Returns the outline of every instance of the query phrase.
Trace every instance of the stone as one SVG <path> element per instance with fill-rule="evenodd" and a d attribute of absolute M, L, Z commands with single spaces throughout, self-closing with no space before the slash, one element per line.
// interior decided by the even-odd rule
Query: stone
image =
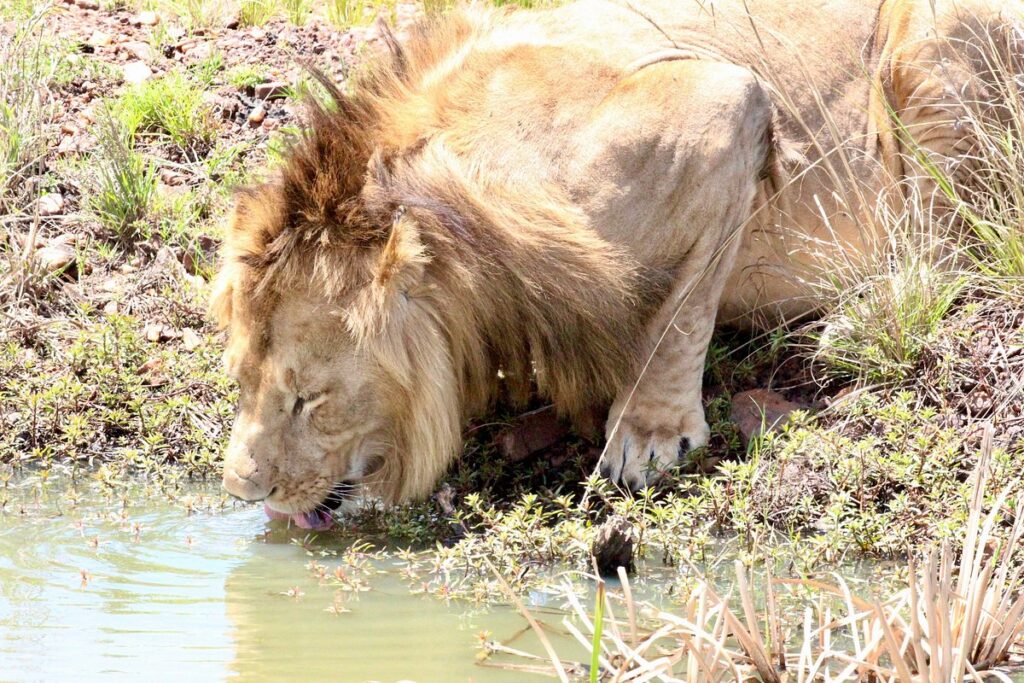
<path fill-rule="evenodd" d="M 618 573 L 618 568 L 622 567 L 627 573 L 634 573 L 634 556 L 636 537 L 636 532 L 630 523 L 625 518 L 618 515 L 613 515 L 604 522 L 599 529 L 591 549 L 599 575 L 603 577 L 616 577 Z"/>
<path fill-rule="evenodd" d="M 785 424 L 793 412 L 799 410 L 805 410 L 810 406 L 789 401 L 776 392 L 766 389 L 755 389 L 736 394 L 732 399 L 731 420 L 736 423 L 740 431 L 744 444 L 748 444 L 752 440 L 761 436 L 766 432 Z"/>
<path fill-rule="evenodd" d="M 130 84 L 139 84 L 149 79 L 153 76 L 153 72 L 147 64 L 141 61 L 134 61 L 128 63 L 123 66 L 123 72 L 124 80 Z"/>
<path fill-rule="evenodd" d="M 139 41 L 132 41 L 121 45 L 119 48 L 136 60 L 147 62 L 153 61 L 156 57 L 156 53 L 152 46 L 145 42 Z"/>
<path fill-rule="evenodd" d="M 138 367 L 135 374 L 140 375 L 146 375 L 161 370 L 164 364 L 163 360 L 160 358 L 151 358 Z"/>
<path fill-rule="evenodd" d="M 270 82 L 257 84 L 255 87 L 255 98 L 261 100 L 279 99 L 285 97 L 290 85 L 282 81 L 272 81 Z"/>
<path fill-rule="evenodd" d="M 39 216 L 45 217 L 61 215 L 64 210 L 65 202 L 63 196 L 59 193 L 48 193 L 39 197 L 37 201 L 37 208 Z"/>
<path fill-rule="evenodd" d="M 190 61 L 200 62 L 209 58 L 213 53 L 213 48 L 211 42 L 197 42 L 183 52 Z"/>
<path fill-rule="evenodd" d="M 252 127 L 257 127 L 263 122 L 266 117 L 266 109 L 262 103 L 259 103 L 249 114 L 247 117 L 248 124 Z"/>
<path fill-rule="evenodd" d="M 191 328 L 184 328 L 182 331 L 182 335 L 181 340 L 185 350 L 190 352 L 195 350 L 203 344 L 202 338 Z"/>
<path fill-rule="evenodd" d="M 99 8 L 99 4 L 98 0 L 74 0 L 74 4 L 79 7 L 83 9 L 95 10 Z"/>
<path fill-rule="evenodd" d="M 160 22 L 160 17 L 155 11 L 142 11 L 130 18 L 128 22 L 134 26 L 154 26 Z"/>
<path fill-rule="evenodd" d="M 520 462 L 539 452 L 556 444 L 569 434 L 569 430 L 557 417 L 553 409 L 546 408 L 523 416 L 516 425 L 499 433 L 494 441 L 500 452 L 510 462 Z"/>
<path fill-rule="evenodd" d="M 162 342 L 181 337 L 181 333 L 168 326 L 158 323 L 149 323 L 144 328 L 143 332 L 146 339 L 152 342 Z"/>
<path fill-rule="evenodd" d="M 72 279 L 77 279 L 76 255 L 73 249 L 64 245 L 49 245 L 37 249 L 34 253 L 34 258 L 39 266 L 49 274 L 60 273 Z"/>
<path fill-rule="evenodd" d="M 112 36 L 109 34 L 98 30 L 93 32 L 87 40 L 86 44 L 92 47 L 102 47 L 111 45 L 112 41 Z"/>

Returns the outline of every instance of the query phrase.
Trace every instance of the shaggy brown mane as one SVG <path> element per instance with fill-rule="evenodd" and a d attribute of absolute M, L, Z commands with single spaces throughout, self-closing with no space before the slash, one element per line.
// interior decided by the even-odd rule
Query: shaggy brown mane
<path fill-rule="evenodd" d="M 446 80 L 454 77 L 444 62 L 488 27 L 490 13 L 458 11 L 448 18 L 420 24 L 402 48 L 385 29 L 389 53 L 356 79 L 347 95 L 318 74 L 330 97 L 308 103 L 308 127 L 290 149 L 278 179 L 241 195 L 225 245 L 226 271 L 233 271 L 235 314 L 245 307 L 257 327 L 273 307 L 276 292 L 306 286 L 334 301 L 351 301 L 363 293 L 375 302 L 347 315 L 349 330 L 363 342 L 383 332 L 394 292 L 432 307 L 446 336 L 467 412 L 479 410 L 491 399 L 497 371 L 502 369 L 520 393 L 535 371 L 539 390 L 567 414 L 579 417 L 594 405 L 609 401 L 634 370 L 642 325 L 666 291 L 669 274 L 641 270 L 624 251 L 600 239 L 561 191 L 553 187 L 500 185 L 448 148 L 438 130 L 445 105 Z M 421 281 L 402 281 L 410 253 L 424 266 Z M 232 306 L 216 305 L 223 319 L 230 316 Z M 406 249 L 388 248 L 400 237 Z"/>

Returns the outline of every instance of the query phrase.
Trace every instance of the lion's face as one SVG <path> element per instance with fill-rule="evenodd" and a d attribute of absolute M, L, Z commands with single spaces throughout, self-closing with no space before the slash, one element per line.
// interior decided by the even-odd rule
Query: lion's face
<path fill-rule="evenodd" d="M 239 405 L 224 463 L 224 485 L 231 494 L 246 500 L 264 500 L 270 515 L 288 515 L 301 526 L 317 527 L 329 521 L 329 511 L 363 492 L 391 501 L 426 495 L 456 452 L 460 442 L 461 400 L 442 318 L 435 307 L 435 286 L 425 274 L 429 260 L 420 244 L 415 220 L 398 216 L 383 228 L 381 241 L 355 244 L 306 241 L 302 226 L 283 229 L 274 191 L 267 190 L 239 205 L 229 230 L 211 308 L 228 335 L 224 366 L 239 385 Z M 287 246 L 292 239 L 301 249 Z"/>
<path fill-rule="evenodd" d="M 379 471 L 394 441 L 393 426 L 398 418 L 389 407 L 389 399 L 395 392 L 385 372 L 367 349 L 360 349 L 340 318 L 338 308 L 297 293 L 281 296 L 264 329 L 255 333 L 266 335 L 259 345 L 252 343 L 251 330 L 231 329 L 231 342 L 225 360 L 226 369 L 238 382 L 241 396 L 225 460 L 224 482 L 228 492 L 248 500 L 264 499 L 270 509 L 287 514 L 301 514 L 340 502 L 341 495 Z M 234 326 L 241 327 L 245 321 L 238 320 Z"/>

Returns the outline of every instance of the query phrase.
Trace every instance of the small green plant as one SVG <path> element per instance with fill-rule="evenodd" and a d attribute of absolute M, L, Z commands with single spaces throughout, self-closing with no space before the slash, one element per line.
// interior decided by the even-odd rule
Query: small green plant
<path fill-rule="evenodd" d="M 155 164 L 131 148 L 127 135 L 113 119 L 107 118 L 100 128 L 99 143 L 99 157 L 97 161 L 97 186 L 89 201 L 90 207 L 102 224 L 123 241 L 128 241 L 139 236 L 143 222 L 152 206 L 157 184 Z"/>
<path fill-rule="evenodd" d="M 209 56 L 201 61 L 190 66 L 189 71 L 202 87 L 207 87 L 216 80 L 217 76 L 225 67 L 223 53 L 218 50 L 214 50 Z"/>
<path fill-rule="evenodd" d="M 184 20 L 191 29 L 208 29 L 220 23 L 223 18 L 223 3 L 206 0 L 177 0 L 172 3 L 172 10 Z"/>
<path fill-rule="evenodd" d="M 305 24 L 310 14 L 310 9 L 309 0 L 283 0 L 283 6 L 287 19 L 293 24 L 297 26 L 301 26 Z"/>
<path fill-rule="evenodd" d="M 238 89 L 244 89 L 251 88 L 258 84 L 266 81 L 267 77 L 264 71 L 255 66 L 247 64 L 243 64 L 231 68 L 225 74 L 225 79 L 227 83 Z"/>
<path fill-rule="evenodd" d="M 329 21 L 333 24 L 343 29 L 359 25 L 367 21 L 367 7 L 364 0 L 329 0 L 326 4 L 326 14 Z"/>
<path fill-rule="evenodd" d="M 429 15 L 438 15 L 442 14 L 452 7 L 454 3 L 453 0 L 423 0 L 423 4 L 424 12 Z"/>
<path fill-rule="evenodd" d="M 277 12 L 277 4 L 275 0 L 242 0 L 239 9 L 238 21 L 240 26 L 262 26 L 268 22 Z"/>
<path fill-rule="evenodd" d="M 132 139 L 141 133 L 164 136 L 191 158 L 199 158 L 207 152 L 216 134 L 210 108 L 204 99 L 202 88 L 191 79 L 180 73 L 172 73 L 162 78 L 137 85 L 124 94 L 112 107 L 115 117 L 120 121 Z"/>

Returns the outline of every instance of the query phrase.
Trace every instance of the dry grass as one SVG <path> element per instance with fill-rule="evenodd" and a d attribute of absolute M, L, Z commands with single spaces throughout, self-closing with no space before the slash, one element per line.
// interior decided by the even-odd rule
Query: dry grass
<path fill-rule="evenodd" d="M 920 566 L 911 561 L 905 587 L 884 599 L 855 596 L 841 576 L 832 583 L 807 579 L 776 579 L 766 568 L 758 598 L 751 575 L 741 561 L 735 561 L 735 587 L 723 596 L 706 578 L 699 578 L 679 611 L 667 611 L 633 599 L 626 574 L 620 571 L 622 592 L 597 591 L 603 602 L 594 619 L 571 588 L 564 593 L 573 611 L 562 623 L 599 666 L 599 675 L 582 663 L 564 662 L 570 672 L 591 672 L 591 680 L 709 682 L 759 680 L 771 683 L 823 681 L 861 681 L 949 683 L 993 677 L 1008 681 L 1015 647 L 1024 635 L 1024 594 L 1019 553 L 1024 546 L 1024 496 L 1011 509 L 1002 495 L 986 514 L 983 509 L 992 449 L 992 429 L 987 430 L 974 477 L 967 537 L 958 558 L 948 544 L 929 552 Z M 500 646 L 490 646 L 493 651 L 521 654 Z"/>

